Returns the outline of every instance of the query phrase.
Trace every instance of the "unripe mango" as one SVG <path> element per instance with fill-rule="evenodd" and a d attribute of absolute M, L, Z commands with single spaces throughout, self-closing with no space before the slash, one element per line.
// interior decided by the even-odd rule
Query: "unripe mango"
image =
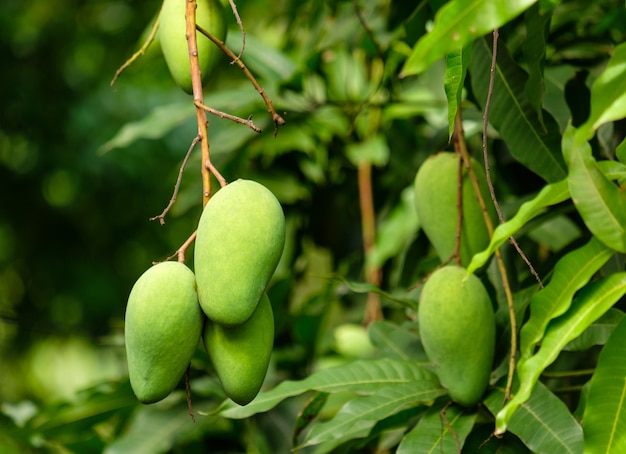
<path fill-rule="evenodd" d="M 125 339 L 130 383 L 135 394 L 142 403 L 153 403 L 161 400 L 171 393 L 182 377 L 200 341 L 204 317 L 197 299 L 195 280 L 193 272 L 182 263 L 169 261 L 157 264 L 142 274 L 133 286 L 128 299 L 125 317 Z"/>
<path fill-rule="evenodd" d="M 430 157 L 421 165 L 414 180 L 415 204 L 420 225 L 443 262 L 452 256 L 455 247 L 458 215 L 457 198 L 459 155 L 451 152 L 441 152 Z M 467 266 L 474 255 L 486 248 L 490 240 L 482 212 L 466 169 L 464 167 L 462 189 L 463 217 L 459 251 L 462 266 Z M 487 185 L 485 172 L 475 159 L 471 158 L 471 165 L 477 177 L 483 198 L 493 223 L 497 218 Z"/>
<path fill-rule="evenodd" d="M 203 333 L 203 342 L 226 394 L 235 402 L 241 405 L 245 405 L 254 399 L 262 386 L 268 367 L 273 346 L 274 334 L 274 323 L 273 314 L 269 298 L 264 293 L 253 314 L 245 323 L 232 327 L 225 327 L 211 321 L 207 320 Z"/>
<path fill-rule="evenodd" d="M 187 93 L 192 93 L 192 86 L 188 45 L 186 37 L 186 21 L 185 16 L 187 0 L 164 0 L 162 6 L 158 33 L 161 46 L 164 57 L 171 74 L 176 83 Z M 197 0 L 196 19 L 196 24 L 201 27 L 220 40 L 224 42 L 226 34 L 226 18 L 224 8 L 220 0 Z M 221 53 L 220 49 L 202 33 L 198 32 L 196 34 L 199 64 L 203 81 L 208 76 L 214 67 Z"/>
<path fill-rule="evenodd" d="M 464 406 L 472 406 L 480 400 L 488 385 L 493 362 L 495 343 L 495 317 L 489 296 L 481 281 L 473 274 L 467 275 L 465 268 L 454 266 L 446 266 L 435 271 L 422 288 L 418 310 L 418 317 L 420 336 L 427 356 L 434 366 L 441 383 L 447 389 L 452 400 Z"/>
<path fill-rule="evenodd" d="M 283 251 L 285 239 L 285 220 L 281 205 L 271 191 L 257 182 L 239 179 L 216 192 L 206 205 L 199 221 L 194 253 L 194 266 L 200 304 L 207 317 L 213 321 L 225 325 L 238 325 L 250 318 L 275 270 Z"/>

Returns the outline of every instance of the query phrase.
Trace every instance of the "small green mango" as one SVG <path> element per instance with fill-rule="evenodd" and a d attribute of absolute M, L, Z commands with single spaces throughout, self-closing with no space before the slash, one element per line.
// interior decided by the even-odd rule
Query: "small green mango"
<path fill-rule="evenodd" d="M 452 256 L 455 247 L 458 215 L 457 198 L 459 155 L 451 152 L 441 152 L 428 158 L 419 168 L 414 181 L 415 204 L 420 225 L 443 262 Z M 462 188 L 463 216 L 460 243 L 460 257 L 462 266 L 467 266 L 475 254 L 485 249 L 490 240 L 482 212 L 466 169 L 464 167 Z M 487 185 L 485 172 L 475 159 L 471 159 L 471 164 L 479 182 L 481 193 L 487 207 L 490 218 L 494 224 L 497 218 Z"/>
<path fill-rule="evenodd" d="M 158 33 L 162 51 L 167 65 L 174 80 L 185 92 L 192 93 L 192 88 L 188 44 L 186 37 L 186 23 L 185 14 L 187 0 L 164 0 L 162 6 Z M 196 24 L 201 27 L 223 42 L 226 36 L 226 17 L 224 8 L 220 0 L 197 0 L 196 19 Z M 203 34 L 198 31 L 196 34 L 199 64 L 203 81 L 211 73 L 216 64 L 221 53 L 220 49 Z"/>
<path fill-rule="evenodd" d="M 207 317 L 213 321 L 225 325 L 237 325 L 246 321 L 253 313 L 281 257 L 285 240 L 285 220 L 281 205 L 271 191 L 257 182 L 239 179 L 216 192 L 206 205 L 199 221 L 194 252 L 194 266 L 200 304 Z"/>
<path fill-rule="evenodd" d="M 182 263 L 169 261 L 157 264 L 142 274 L 133 286 L 128 299 L 125 317 L 125 339 L 129 376 L 132 389 L 139 400 L 146 404 L 157 402 L 169 395 L 181 379 L 200 341 L 204 317 L 197 299 L 194 273 Z"/>
<path fill-rule="evenodd" d="M 247 321 L 240 325 L 232 327 L 225 327 L 207 319 L 203 333 L 203 341 L 226 395 L 241 406 L 248 404 L 258 394 L 266 375 L 273 346 L 274 334 L 274 323 L 273 314 L 269 298 L 264 293 L 254 313 Z"/>
<path fill-rule="evenodd" d="M 495 317 L 489 296 L 481 281 L 473 274 L 467 275 L 465 268 L 454 266 L 446 266 L 435 271 L 422 288 L 418 310 L 418 320 L 421 339 L 427 356 L 434 366 L 441 383 L 447 389 L 452 400 L 464 406 L 472 406 L 480 400 L 488 385 L 494 356 L 495 342 Z"/>

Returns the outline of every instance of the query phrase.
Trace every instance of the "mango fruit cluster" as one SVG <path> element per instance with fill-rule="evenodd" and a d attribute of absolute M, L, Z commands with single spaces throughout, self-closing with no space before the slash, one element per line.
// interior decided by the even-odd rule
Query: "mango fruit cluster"
<path fill-rule="evenodd" d="M 187 0 L 164 0 L 161 7 L 158 35 L 163 55 L 169 70 L 175 82 L 187 93 L 192 93 L 192 84 L 188 43 L 186 36 L 186 19 L 185 15 Z M 196 25 L 207 31 L 222 42 L 225 40 L 227 30 L 225 10 L 220 0 L 197 0 L 196 19 Z M 218 60 L 221 51 L 210 39 L 200 32 L 196 32 L 196 38 L 201 77 L 203 81 L 213 70 Z"/>
<path fill-rule="evenodd" d="M 425 161 L 417 172 L 414 183 L 416 209 L 420 225 L 442 261 L 450 259 L 454 254 L 456 242 L 460 241 L 459 247 L 460 265 L 450 265 L 439 268 L 431 274 L 421 290 L 418 311 L 418 321 L 421 339 L 427 356 L 432 363 L 442 385 L 446 388 L 451 399 L 459 404 L 470 407 L 479 402 L 489 383 L 495 349 L 495 316 L 490 297 L 482 282 L 476 275 L 467 273 L 466 267 L 474 255 L 487 247 L 490 239 L 482 211 L 466 168 L 459 173 L 460 157 L 455 153 L 443 152 L 434 155 Z M 496 217 L 487 186 L 485 173 L 476 160 L 471 159 L 471 166 L 478 181 L 481 193 L 491 219 L 495 223 Z M 462 205 L 461 238 L 457 238 L 459 208 Z M 458 200 L 459 184 L 461 184 L 462 204 Z"/>
<path fill-rule="evenodd" d="M 125 315 L 125 333 L 128 368 L 131 386 L 139 401 L 147 404 L 157 402 L 169 395 L 178 384 L 200 342 L 204 344 L 226 395 L 239 404 L 246 405 L 258 394 L 268 369 L 274 338 L 274 318 L 266 288 L 277 266 L 283 250 L 285 238 L 285 220 L 281 205 L 272 193 L 262 185 L 250 180 L 237 180 L 216 192 L 204 209 L 198 225 L 194 254 L 194 272 L 183 263 L 167 261 L 153 266 L 141 275 L 130 292 Z"/>

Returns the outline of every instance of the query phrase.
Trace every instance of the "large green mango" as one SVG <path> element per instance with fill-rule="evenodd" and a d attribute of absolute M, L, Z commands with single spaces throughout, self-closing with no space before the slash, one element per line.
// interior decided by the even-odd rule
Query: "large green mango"
<path fill-rule="evenodd" d="M 163 399 L 175 388 L 185 371 L 200 341 L 204 317 L 197 300 L 195 279 L 193 272 L 182 263 L 169 261 L 157 264 L 141 275 L 132 288 L 128 300 L 125 317 L 125 339 L 130 383 L 135 394 L 142 403 L 152 403 Z"/>
<path fill-rule="evenodd" d="M 232 327 L 226 327 L 207 320 L 203 333 L 203 341 L 225 392 L 233 401 L 241 405 L 245 405 L 254 399 L 262 386 L 268 367 L 273 346 L 274 334 L 274 323 L 273 314 L 269 298 L 264 293 L 254 313 L 249 320 L 240 325 Z"/>
<path fill-rule="evenodd" d="M 419 168 L 414 181 L 415 204 L 420 225 L 438 254 L 443 262 L 451 257 L 454 252 L 456 238 L 458 214 L 457 199 L 459 155 L 449 152 L 441 152 L 430 157 Z M 489 243 L 489 235 L 482 212 L 466 169 L 464 167 L 462 188 L 463 216 L 460 243 L 460 256 L 462 265 L 467 266 L 474 254 L 486 248 Z M 471 159 L 471 165 L 477 177 L 483 198 L 493 223 L 497 218 L 487 185 L 485 172 L 475 159 Z"/>
<path fill-rule="evenodd" d="M 176 83 L 187 93 L 192 93 L 188 44 L 186 37 L 186 23 L 185 14 L 187 0 L 164 0 L 162 6 L 158 33 L 163 55 L 172 76 Z M 197 0 L 196 19 L 196 24 L 206 30 L 221 41 L 225 41 L 226 31 L 226 18 L 224 8 L 220 0 Z M 196 35 L 199 63 L 203 81 L 215 66 L 221 53 L 220 49 L 203 34 L 197 31 Z"/>
<path fill-rule="evenodd" d="M 464 406 L 472 406 L 480 400 L 488 385 L 493 362 L 495 343 L 495 318 L 489 295 L 480 280 L 473 274 L 467 275 L 466 269 L 456 266 L 446 266 L 435 271 L 422 288 L 418 310 L 418 320 L 421 339 L 427 356 L 434 366 L 441 383 L 447 389 L 452 400 Z"/>
<path fill-rule="evenodd" d="M 218 190 L 204 208 L 198 226 L 194 252 L 194 266 L 200 304 L 204 312 L 212 321 L 225 325 L 237 325 L 246 321 L 253 313 L 281 257 L 285 239 L 285 220 L 281 205 L 272 193 L 262 185 L 253 181 L 239 179 Z"/>

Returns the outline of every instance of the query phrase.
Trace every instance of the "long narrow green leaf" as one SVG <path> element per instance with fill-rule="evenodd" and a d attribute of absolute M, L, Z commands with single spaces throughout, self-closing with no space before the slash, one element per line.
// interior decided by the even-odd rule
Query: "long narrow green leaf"
<path fill-rule="evenodd" d="M 626 271 L 608 276 L 588 285 L 582 289 L 567 313 L 551 322 L 548 327 L 539 351 L 527 360 L 522 359 L 518 362 L 517 371 L 520 382 L 519 390 L 515 395 L 496 415 L 496 434 L 504 433 L 512 416 L 521 404 L 527 401 L 541 374 L 557 357 L 567 343 L 578 336 L 592 323 L 602 315 L 618 300 L 626 293 Z"/>
<path fill-rule="evenodd" d="M 593 236 L 590 241 L 582 247 L 570 252 L 560 259 L 555 266 L 552 278 L 548 285 L 534 295 L 530 305 L 530 318 L 523 326 L 520 333 L 520 347 L 522 358 L 529 358 L 533 353 L 536 345 L 541 341 L 546 327 L 551 320 L 565 313 L 569 308 L 575 293 L 584 286 L 613 254 L 612 250 L 607 247 Z"/>
<path fill-rule="evenodd" d="M 444 394 L 444 390 L 439 387 L 437 381 L 433 379 L 399 385 L 386 386 L 377 391 L 374 395 L 358 397 L 344 405 L 336 415 L 328 421 L 314 426 L 305 441 L 299 448 L 326 443 L 324 451 L 328 452 L 331 447 L 336 446 L 348 440 L 367 436 L 376 423 L 409 407 L 431 402 L 436 398 Z"/>
<path fill-rule="evenodd" d="M 543 123 L 539 118 L 528 98 L 525 87 L 529 76 L 510 56 L 503 42 L 498 43 L 497 63 L 495 71 L 494 87 L 489 116 L 489 121 L 500 134 L 514 158 L 549 183 L 558 181 L 566 177 L 567 169 L 561 153 L 561 136 L 558 124 L 548 112 L 543 112 Z M 478 101 L 484 104 L 489 89 L 490 71 L 493 52 L 491 36 L 474 42 L 470 68 L 472 87 Z"/>
<path fill-rule="evenodd" d="M 224 402 L 215 412 L 225 417 L 237 419 L 246 418 L 252 415 L 270 410 L 284 400 L 311 390 L 330 393 L 342 391 L 351 391 L 358 394 L 372 394 L 390 385 L 395 386 L 406 384 L 430 383 L 433 388 L 433 392 L 444 389 L 438 384 L 435 374 L 426 369 L 417 362 L 389 359 L 378 359 L 376 360 L 360 360 L 344 365 L 318 371 L 303 380 L 297 381 L 284 381 L 270 391 L 260 393 L 252 402 L 245 406 L 240 406 L 230 401 Z"/>
<path fill-rule="evenodd" d="M 605 345 L 610 336 L 615 329 L 624 318 L 626 314 L 620 310 L 615 308 L 611 308 L 606 313 L 593 323 L 579 336 L 567 344 L 563 349 L 567 351 L 582 351 L 587 350 L 593 346 L 598 345 Z"/>
<path fill-rule="evenodd" d="M 601 125 L 611 121 L 618 120 L 626 117 L 626 43 L 622 43 L 615 48 L 606 68 L 594 83 L 591 90 L 591 113 L 586 123 L 580 127 L 587 140 L 592 137 L 594 133 Z"/>
<path fill-rule="evenodd" d="M 495 251 L 528 222 L 541 213 L 548 207 L 564 201 L 569 198 L 569 192 L 566 179 L 556 183 L 548 184 L 532 199 L 522 204 L 515 216 L 506 222 L 497 226 L 492 236 L 490 243 L 487 248 L 474 256 L 468 267 L 468 273 L 472 273 L 486 264 Z"/>
<path fill-rule="evenodd" d="M 468 45 L 461 50 L 454 51 L 446 56 L 446 70 L 444 80 L 444 87 L 447 99 L 448 107 L 449 138 L 451 137 L 454 129 L 455 120 L 461 100 L 464 83 L 471 54 L 472 45 Z"/>
<path fill-rule="evenodd" d="M 601 241 L 609 247 L 620 252 L 626 253 L 626 192 L 622 191 L 607 178 L 598 166 L 596 161 L 591 152 L 591 147 L 588 142 L 581 140 L 580 132 L 569 125 L 563 137 L 563 153 L 568 164 L 569 172 L 567 181 L 570 193 L 575 206 L 589 230 Z"/>
<path fill-rule="evenodd" d="M 451 405 L 446 408 L 445 415 L 440 414 L 445 404 L 433 405 L 410 432 L 403 438 L 395 454 L 434 453 L 458 452 L 458 447 L 462 447 L 476 420 L 477 415 L 476 411 L 472 411 L 456 405 Z"/>
<path fill-rule="evenodd" d="M 464 47 L 475 39 L 503 25 L 517 16 L 534 3 L 537 0 L 453 0 L 441 7 L 436 16 L 433 29 L 418 41 L 402 70 L 403 75 L 412 75 L 420 73 L 430 66 L 434 61 L 460 49 Z"/>
<path fill-rule="evenodd" d="M 610 453 L 620 454 L 626 452 L 626 320 L 622 320 L 612 334 L 602 350 L 596 369 L 591 379 L 588 397 L 583 418 L 583 426 L 585 441 L 585 454 Z"/>
<path fill-rule="evenodd" d="M 508 430 L 520 438 L 533 453 L 581 453 L 583 445 L 583 433 L 581 427 L 562 400 L 552 393 L 546 386 L 539 382 L 534 388 L 528 400 L 522 404 L 509 421 Z M 497 385 L 483 402 L 495 416 L 501 407 L 504 399 L 504 387 Z"/>

